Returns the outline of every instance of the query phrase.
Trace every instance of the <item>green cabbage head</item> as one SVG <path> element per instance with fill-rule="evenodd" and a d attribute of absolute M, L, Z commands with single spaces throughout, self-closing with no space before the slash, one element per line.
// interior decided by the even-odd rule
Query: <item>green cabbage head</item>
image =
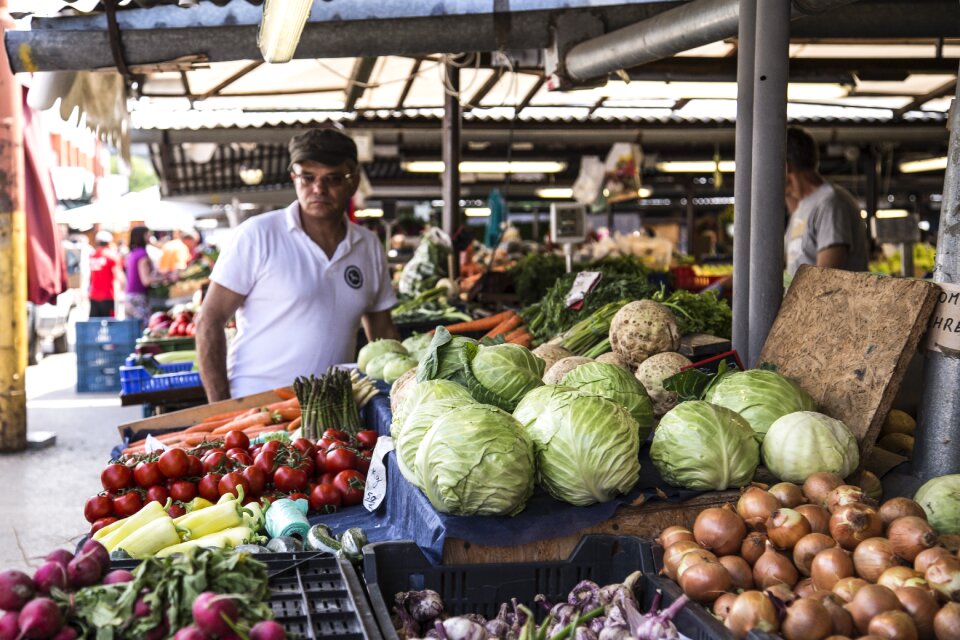
<path fill-rule="evenodd" d="M 401 376 L 409 370 L 417 367 L 418 361 L 408 356 L 392 359 L 385 364 L 383 368 L 383 380 L 391 385 L 394 382 Z"/>
<path fill-rule="evenodd" d="M 747 421 L 736 413 L 726 408 L 703 401 L 688 401 L 680 404 L 665 414 L 656 428 L 650 449 L 650 455 L 655 467 L 668 484 L 693 490 L 722 490 L 746 485 L 751 481 L 759 462 L 759 445 Z"/>
<path fill-rule="evenodd" d="M 368 377 L 380 380 L 385 380 L 384 370 L 389 363 L 406 359 L 405 355 L 394 352 L 388 352 L 379 355 L 370 360 L 367 364 L 366 374 Z"/>
<path fill-rule="evenodd" d="M 768 469 L 780 480 L 802 484 L 811 474 L 819 472 L 831 472 L 847 478 L 859 465 L 859 449 L 856 437 L 841 421 L 813 411 L 798 411 L 778 418 L 770 427 L 762 443 L 763 460 Z"/>
<path fill-rule="evenodd" d="M 397 441 L 404 426 L 406 417 L 416 410 L 421 404 L 441 399 L 448 399 L 457 400 L 462 404 L 475 402 L 466 387 L 447 380 L 429 380 L 417 384 L 409 395 L 398 407 L 392 418 L 390 434 Z"/>
<path fill-rule="evenodd" d="M 420 444 L 415 464 L 426 496 L 438 511 L 455 515 L 514 515 L 523 510 L 534 489 L 535 461 L 533 445 L 523 429 L 511 415 L 493 406 L 470 403 L 445 413 L 434 420 Z"/>
<path fill-rule="evenodd" d="M 745 418 L 755 433 L 758 441 L 761 441 L 774 421 L 784 415 L 798 411 L 815 411 L 816 405 L 812 398 L 796 383 L 773 371 L 757 369 L 733 373 L 724 377 L 708 391 L 704 398 L 708 402 L 733 410 Z"/>
<path fill-rule="evenodd" d="M 953 474 L 935 478 L 925 483 L 914 496 L 914 500 L 922 506 L 926 514 L 929 524 L 940 534 L 960 534 L 960 474 Z"/>
<path fill-rule="evenodd" d="M 416 408 L 408 414 L 404 420 L 403 427 L 395 441 L 395 447 L 397 455 L 398 466 L 402 474 L 410 483 L 422 488 L 416 465 L 417 454 L 423 439 L 435 419 L 448 412 L 468 404 L 473 404 L 472 399 L 468 399 L 448 397 L 443 399 L 436 399 L 420 403 Z"/>
<path fill-rule="evenodd" d="M 642 383 L 630 372 L 616 365 L 598 362 L 591 362 L 579 366 L 565 375 L 561 385 L 578 389 L 584 392 L 605 397 L 625 407 L 638 424 L 640 429 L 640 441 L 644 442 L 648 436 L 654 420 L 652 403 Z"/>
<path fill-rule="evenodd" d="M 528 394 L 515 410 L 515 415 L 523 418 L 525 427 L 536 448 L 539 483 L 556 499 L 580 506 L 609 501 L 617 495 L 629 492 L 639 479 L 639 429 L 635 420 L 623 407 L 603 397 L 564 387 L 541 387 Z"/>
<path fill-rule="evenodd" d="M 404 340 L 402 344 L 413 358 L 419 361 L 425 354 L 432 340 L 432 335 L 428 333 L 414 335 Z"/>
<path fill-rule="evenodd" d="M 479 343 L 475 340 L 465 337 L 452 335 L 443 327 L 438 326 L 426 352 L 420 360 L 417 372 L 417 382 L 423 382 L 428 380 L 447 379 L 462 385 L 466 386 L 470 362 L 476 354 L 479 348 Z"/>
<path fill-rule="evenodd" d="M 403 355 L 407 355 L 407 351 L 399 341 L 391 339 L 379 339 L 365 345 L 358 353 L 358 368 L 361 373 L 367 373 L 367 365 L 375 358 L 386 353 L 397 353 Z"/>

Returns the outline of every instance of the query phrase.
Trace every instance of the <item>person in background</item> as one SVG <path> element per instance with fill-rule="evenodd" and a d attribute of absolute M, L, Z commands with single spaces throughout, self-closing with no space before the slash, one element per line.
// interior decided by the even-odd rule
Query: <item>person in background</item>
<path fill-rule="evenodd" d="M 289 144 L 291 175 L 298 199 L 285 209 L 260 214 L 243 222 L 235 231 L 231 244 L 223 248 L 210 277 L 211 283 L 200 311 L 196 334 L 199 370 L 210 403 L 290 385 L 298 375 L 322 374 L 331 365 L 355 361 L 357 332 L 362 323 L 368 340 L 399 337 L 389 312 L 396 303 L 384 248 L 374 233 L 348 221 L 346 210 L 360 182 L 356 143 L 335 129 L 313 129 L 294 137 Z M 228 354 L 224 326 L 236 312 L 237 332 Z"/>
<path fill-rule="evenodd" d="M 90 303 L 90 317 L 115 317 L 115 288 L 120 270 L 121 261 L 118 255 L 112 248 L 113 236 L 109 231 L 102 230 L 95 233 L 95 249 L 90 255 L 88 260 L 90 275 L 89 295 Z"/>
<path fill-rule="evenodd" d="M 127 318 L 135 318 L 145 322 L 150 317 L 150 309 L 147 292 L 147 286 L 161 279 L 154 269 L 152 262 L 147 252 L 147 246 L 152 240 L 150 230 L 144 226 L 135 226 L 130 233 L 129 252 L 125 259 L 125 273 L 126 277 L 125 298 L 125 314 Z"/>
<path fill-rule="evenodd" d="M 157 265 L 158 271 L 163 274 L 168 274 L 177 272 L 184 269 L 190 261 L 191 255 L 191 250 L 182 239 L 182 234 L 180 230 L 174 230 L 172 238 L 162 245 L 162 253 Z"/>
<path fill-rule="evenodd" d="M 189 257 L 187 261 L 187 266 L 196 259 L 200 252 L 200 238 L 198 233 L 193 230 L 189 230 L 182 233 L 182 241 L 189 251 Z"/>

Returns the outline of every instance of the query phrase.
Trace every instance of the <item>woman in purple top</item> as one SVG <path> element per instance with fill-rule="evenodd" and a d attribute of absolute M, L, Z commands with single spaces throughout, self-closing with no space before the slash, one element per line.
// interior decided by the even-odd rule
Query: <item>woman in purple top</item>
<path fill-rule="evenodd" d="M 149 318 L 150 310 L 147 294 L 147 287 L 158 279 L 155 275 L 154 268 L 146 250 L 150 237 L 150 230 L 144 226 L 137 226 L 130 231 L 130 251 L 125 259 L 126 289 L 125 313 L 127 318 L 136 318 L 144 322 Z"/>

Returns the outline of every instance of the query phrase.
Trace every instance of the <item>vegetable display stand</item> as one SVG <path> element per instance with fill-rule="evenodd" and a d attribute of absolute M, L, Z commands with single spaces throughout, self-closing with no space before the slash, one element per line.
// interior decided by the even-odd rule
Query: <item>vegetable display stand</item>
<path fill-rule="evenodd" d="M 638 584 L 638 600 L 643 611 L 649 608 L 657 589 L 662 589 L 663 599 L 660 606 L 664 608 L 680 596 L 679 589 L 652 575 L 650 542 L 627 536 L 587 536 L 565 560 L 474 565 L 445 564 L 438 566 L 432 565 L 413 542 L 382 542 L 364 547 L 364 574 L 371 603 L 384 639 L 397 640 L 391 617 L 395 594 L 404 591 L 430 589 L 439 593 L 448 614 L 478 613 L 489 619 L 496 616 L 501 604 L 514 598 L 534 611 L 539 610 L 533 598 L 540 593 L 553 603 L 561 599 L 581 580 L 590 580 L 602 585 L 621 582 L 634 571 L 643 570 L 645 574 Z M 681 609 L 674 621 L 680 633 L 695 640 L 706 640 L 724 636 L 722 627 L 699 607 L 689 604 Z"/>
<path fill-rule="evenodd" d="M 153 338 L 151 339 L 143 338 L 136 340 L 136 347 L 138 352 L 145 350 L 151 352 L 164 352 L 188 350 L 194 350 L 196 347 L 196 342 L 194 337 L 173 337 L 171 338 Z"/>

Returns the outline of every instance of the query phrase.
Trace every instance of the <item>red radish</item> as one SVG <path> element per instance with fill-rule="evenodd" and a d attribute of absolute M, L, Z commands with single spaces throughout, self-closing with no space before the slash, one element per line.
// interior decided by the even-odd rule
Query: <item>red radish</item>
<path fill-rule="evenodd" d="M 145 595 L 141 595 L 135 602 L 133 610 L 133 616 L 137 618 L 146 617 L 150 615 L 152 608 L 150 604 L 145 601 Z"/>
<path fill-rule="evenodd" d="M 282 625 L 272 620 L 264 620 L 255 624 L 249 632 L 250 640 L 286 640 L 286 634 Z"/>
<path fill-rule="evenodd" d="M 0 609 L 8 611 L 18 611 L 34 596 L 35 586 L 30 577 L 21 571 L 14 570 L 0 571 Z"/>
<path fill-rule="evenodd" d="M 118 569 L 110 572 L 104 576 L 102 583 L 104 585 L 130 582 L 134 580 L 133 574 L 129 571 L 122 569 Z"/>
<path fill-rule="evenodd" d="M 109 553 L 103 545 L 98 541 L 92 539 L 88 539 L 81 548 L 80 553 L 81 557 L 85 555 L 94 558 L 101 567 L 101 574 L 106 573 L 110 567 L 110 560 Z"/>
<path fill-rule="evenodd" d="M 19 613 L 15 611 L 11 611 L 4 614 L 0 619 L 0 640 L 17 640 L 20 635 L 19 622 L 18 624 Z"/>
<path fill-rule="evenodd" d="M 53 561 L 63 565 L 64 568 L 74 558 L 74 554 L 64 549 L 55 549 L 46 555 L 44 559 L 47 561 Z"/>
<path fill-rule="evenodd" d="M 21 609 L 18 620 L 23 638 L 36 639 L 51 638 L 59 632 L 63 626 L 63 621 L 61 613 L 55 602 L 49 598 L 41 597 L 32 600 Z"/>
<path fill-rule="evenodd" d="M 169 625 L 165 617 L 164 618 L 159 625 L 148 632 L 143 636 L 143 640 L 162 640 L 169 636 Z"/>
<path fill-rule="evenodd" d="M 66 589 L 68 585 L 68 579 L 66 566 L 55 561 L 49 561 L 38 568 L 33 577 L 34 582 L 37 590 L 48 595 L 53 587 L 62 590 Z"/>
<path fill-rule="evenodd" d="M 75 640 L 78 638 L 78 634 L 76 630 L 72 627 L 68 626 L 64 626 L 55 636 L 53 636 L 52 640 Z"/>
<path fill-rule="evenodd" d="M 102 568 L 95 558 L 81 554 L 68 563 L 67 568 L 68 577 L 71 584 L 76 587 L 90 586 L 99 583 L 102 576 Z"/>
<path fill-rule="evenodd" d="M 181 628 L 174 636 L 172 640 L 207 640 L 210 638 L 206 634 L 197 627 L 193 625 Z"/>
<path fill-rule="evenodd" d="M 197 597 L 192 606 L 192 612 L 195 624 L 207 634 L 215 636 L 224 636 L 233 632 L 227 620 L 234 624 L 239 616 L 238 609 L 233 599 L 227 595 L 220 595 L 213 592 L 203 592 Z"/>

